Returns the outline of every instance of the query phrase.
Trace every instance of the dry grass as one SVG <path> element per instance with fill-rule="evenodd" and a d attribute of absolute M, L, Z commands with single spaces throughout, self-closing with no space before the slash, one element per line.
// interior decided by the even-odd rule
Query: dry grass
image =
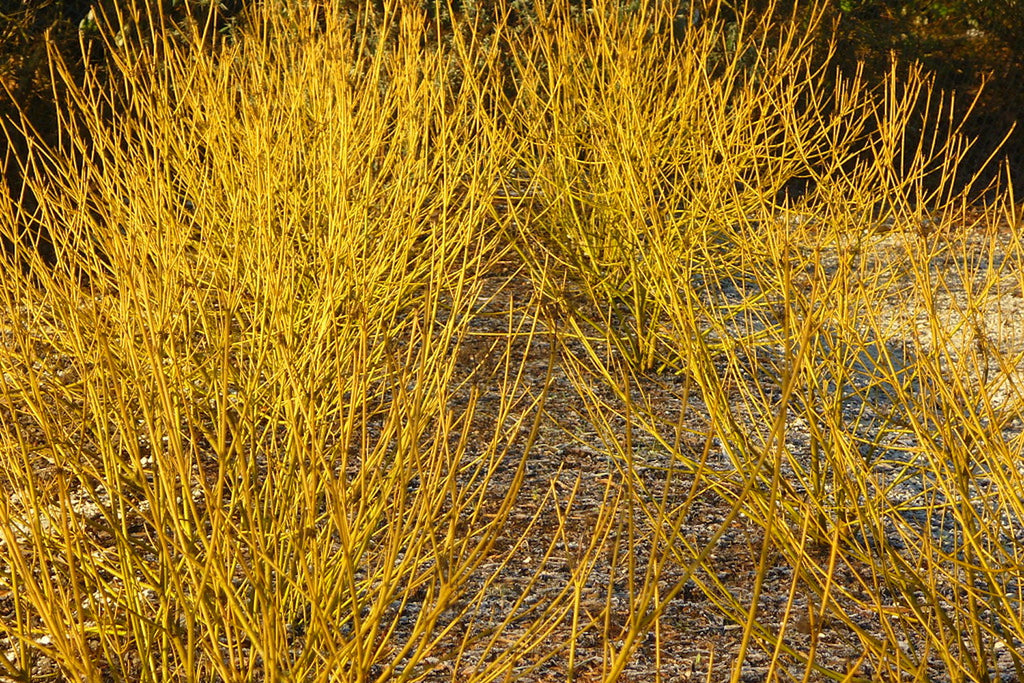
<path fill-rule="evenodd" d="M 29 169 L 41 209 L 30 218 L 14 203 L 0 206 L 1 234 L 25 246 L 20 226 L 38 220 L 52 235 L 58 262 L 43 265 L 30 245 L 18 249 L 0 289 L 4 308 L 0 453 L 0 678 L 108 680 L 539 680 L 546 663 L 563 662 L 560 677 L 618 680 L 642 647 L 652 648 L 657 679 L 669 650 L 664 614 L 693 590 L 738 628 L 735 662 L 700 670 L 740 681 L 747 654 L 765 653 L 765 680 L 990 680 L 1007 660 L 1023 678 L 1022 517 L 1020 349 L 999 298 L 1022 285 L 1020 220 L 1008 189 L 981 208 L 950 192 L 965 141 L 936 145 L 935 131 L 956 126 L 922 74 L 870 93 L 855 79 L 832 87 L 809 57 L 802 27 L 746 21 L 730 36 L 715 31 L 715 18 L 672 41 L 670 13 L 600 4 L 580 18 L 554 8 L 531 26 L 461 24 L 448 40 L 429 33 L 424 16 L 389 5 L 384 15 L 337 15 L 299 3 L 267 3 L 242 39 L 219 56 L 169 43 L 118 49 L 120 88 L 70 87 L 59 148 L 35 147 Z M 555 478 L 540 488 L 526 484 L 553 391 L 567 392 L 610 463 L 598 491 Z M 739 599 L 719 576 L 715 548 L 741 520 L 760 529 L 748 599 Z M 825 656 L 824 625 L 839 624 L 857 641 L 858 655 L 836 669 Z M 713 496 L 724 512 L 699 539 L 689 535 L 700 500 Z M 521 579 L 498 618 L 482 614 L 513 568 Z M 789 592 L 765 609 L 769 571 L 786 568 Z M 638 442 L 668 457 L 653 484 Z M 810 192 L 792 201 L 783 192 L 793 177 L 812 178 Z M 914 102 L 933 97 L 926 126 L 909 119 Z M 580 528 L 577 512 L 585 495 L 599 501 Z M 615 583 L 624 583 L 629 605 L 618 606 Z M 593 606 L 597 571 L 607 587 Z M 911 481 L 920 495 L 896 500 Z"/>

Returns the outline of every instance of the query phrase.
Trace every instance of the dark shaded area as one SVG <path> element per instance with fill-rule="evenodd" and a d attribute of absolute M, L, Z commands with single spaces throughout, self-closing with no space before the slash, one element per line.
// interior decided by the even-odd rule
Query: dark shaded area
<path fill-rule="evenodd" d="M 999 173 L 1000 158 L 1005 158 L 1015 187 L 1020 187 L 1024 177 L 1024 2 L 1013 0 L 845 0 L 833 2 L 835 16 L 839 19 L 837 63 L 845 72 L 852 73 L 858 62 L 863 62 L 869 82 L 881 83 L 895 61 L 897 73 L 902 76 L 917 61 L 933 76 L 935 93 L 955 94 L 954 119 L 964 116 L 977 98 L 970 116 L 965 122 L 963 134 L 978 141 L 965 158 L 960 184 L 967 182 L 973 174 L 978 174 L 977 190 L 986 187 Z M 1018 128 L 1012 132 L 996 159 L 988 161 L 1015 124 Z"/>
<path fill-rule="evenodd" d="M 1010 180 L 1017 189 L 1024 183 L 1024 3 L 1020 0 L 826 0 L 824 18 L 816 34 L 817 58 L 824 59 L 834 29 L 835 52 L 830 65 L 832 75 L 853 76 L 862 64 L 865 86 L 880 91 L 894 71 L 898 82 L 906 82 L 906 75 L 918 65 L 932 78 L 931 93 L 924 92 L 911 116 L 904 156 L 909 162 L 922 136 L 931 143 L 933 131 L 941 132 L 935 143 L 941 145 L 951 122 L 964 122 L 959 132 L 973 143 L 953 178 L 942 179 L 936 167 L 925 189 L 933 189 L 943 182 L 955 193 L 970 188 L 970 198 L 985 199 L 996 180 Z M 773 17 L 778 22 L 794 21 L 807 25 L 808 2 L 777 0 Z M 794 177 L 777 199 L 797 200 L 812 188 L 809 177 Z M 726 27 L 736 19 L 734 8 L 744 6 L 744 0 L 722 0 L 719 18 Z M 755 13 L 765 14 L 771 4 L 770 0 L 745 0 Z M 693 0 L 708 17 L 717 0 Z M 934 120 L 941 103 L 941 121 Z M 681 13 L 690 3 L 681 0 Z M 955 105 L 948 107 L 951 96 Z"/>

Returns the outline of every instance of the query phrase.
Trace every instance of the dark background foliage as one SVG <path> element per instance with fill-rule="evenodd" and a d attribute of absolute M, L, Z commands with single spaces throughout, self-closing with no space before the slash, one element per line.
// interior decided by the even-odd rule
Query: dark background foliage
<path fill-rule="evenodd" d="M 1024 3 L 1020 0 L 828 0 L 828 12 L 821 40 L 823 46 L 833 25 L 837 31 L 836 67 L 850 73 L 863 61 L 868 82 L 881 84 L 893 63 L 904 72 L 916 61 L 934 74 L 936 91 L 957 94 L 958 108 L 965 109 L 980 91 L 981 95 L 964 132 L 979 139 L 968 158 L 968 175 L 979 171 L 986 180 L 995 176 L 999 164 L 985 162 L 1024 109 Z M 86 19 L 92 6 L 113 8 L 114 0 L 0 0 L 0 116 L 7 134 L 0 137 L 0 156 L 4 161 L 7 190 L 17 196 L 23 192 L 18 158 L 24 158 L 26 141 L 9 123 L 23 115 L 45 140 L 55 140 L 55 89 L 47 59 L 47 42 L 63 56 L 73 74 L 81 74 L 86 62 L 103 68 L 107 48 Z M 147 0 L 148 15 L 182 32 L 204 24 L 212 11 L 215 19 L 209 37 L 211 49 L 230 37 L 254 0 Z M 488 22 L 497 3 L 478 0 L 420 0 L 432 24 L 443 32 L 451 30 L 453 16 L 466 15 Z M 716 0 L 677 0 L 677 29 L 691 22 L 707 21 Z M 1003 148 L 1016 184 L 1024 179 L 1024 131 L 1016 131 Z M 508 0 L 514 24 L 527 25 L 535 11 L 532 0 Z M 744 0 L 721 0 L 719 17 L 722 27 L 732 21 Z M 807 2 L 782 0 L 776 10 L 781 19 L 795 10 L 798 19 Z M 381 12 L 383 0 L 344 0 L 348 8 Z M 619 0 L 627 11 L 656 0 Z M 570 12 L 580 12 L 591 0 L 568 0 Z M 753 10 L 763 12 L 769 0 L 747 0 Z M 132 34 L 142 40 L 150 26 L 135 25 Z"/>
<path fill-rule="evenodd" d="M 963 132 L 979 140 L 966 161 L 969 172 L 981 171 L 989 178 L 995 171 L 994 167 L 982 168 L 984 162 L 1014 124 L 1024 124 L 1024 3 L 1019 0 L 905 0 L 832 0 L 839 22 L 837 62 L 845 70 L 851 70 L 858 60 L 865 62 L 865 72 L 872 81 L 882 78 L 894 58 L 903 72 L 915 61 L 934 74 L 936 91 L 955 93 L 961 112 L 978 95 L 978 102 Z M 1004 151 L 1017 186 L 1024 180 L 1024 130 L 1016 130 L 1007 142 Z"/>

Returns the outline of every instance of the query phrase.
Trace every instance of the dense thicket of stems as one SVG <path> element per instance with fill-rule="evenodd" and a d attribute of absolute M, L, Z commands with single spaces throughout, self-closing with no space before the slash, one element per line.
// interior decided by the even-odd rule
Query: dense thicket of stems
<path fill-rule="evenodd" d="M 954 680 L 984 681 L 1009 658 L 1021 674 L 1022 483 L 1020 348 L 1005 297 L 1022 288 L 1020 215 L 1009 187 L 975 207 L 957 169 L 970 144 L 919 70 L 874 91 L 824 72 L 804 25 L 747 18 L 725 32 L 716 14 L 678 31 L 673 8 L 598 2 L 585 14 L 539 3 L 536 24 L 462 24 L 444 41 L 423 12 L 387 2 L 382 13 L 329 12 L 301 2 L 266 2 L 239 41 L 213 56 L 197 34 L 142 46 L 110 39 L 116 87 L 92 79 L 66 88 L 57 145 L 34 145 L 25 172 L 39 207 L 2 200 L 0 233 L 11 242 L 0 297 L 0 677 L 27 680 L 43 656 L 71 680 L 526 680 L 554 657 L 603 680 L 618 680 L 645 641 L 662 653 L 665 610 L 694 590 L 738 629 L 737 681 L 745 653 L 765 652 L 769 680 L 903 680 L 941 667 Z M 567 392 L 609 464 L 602 491 L 581 491 L 580 478 L 529 484 L 530 463 L 547 447 L 552 392 Z M 749 601 L 739 600 L 716 570 L 717 543 L 740 521 L 757 529 Z M 818 662 L 827 622 L 853 632 L 860 650 L 841 672 Z M 711 497 L 723 512 L 700 540 L 688 534 L 697 501 Z M 775 613 L 765 610 L 763 591 L 773 566 L 792 577 Z M 46 225 L 56 263 L 46 263 L 21 233 L 29 223 Z M 499 619 L 483 615 L 511 570 L 520 578 Z M 586 497 L 601 501 L 580 532 L 576 515 Z M 608 581 L 627 585 L 625 617 Z M 804 610 L 803 640 L 788 624 Z M 595 608 L 591 596 L 598 575 L 606 583 Z M 671 464 L 653 467 L 653 450 Z"/>

